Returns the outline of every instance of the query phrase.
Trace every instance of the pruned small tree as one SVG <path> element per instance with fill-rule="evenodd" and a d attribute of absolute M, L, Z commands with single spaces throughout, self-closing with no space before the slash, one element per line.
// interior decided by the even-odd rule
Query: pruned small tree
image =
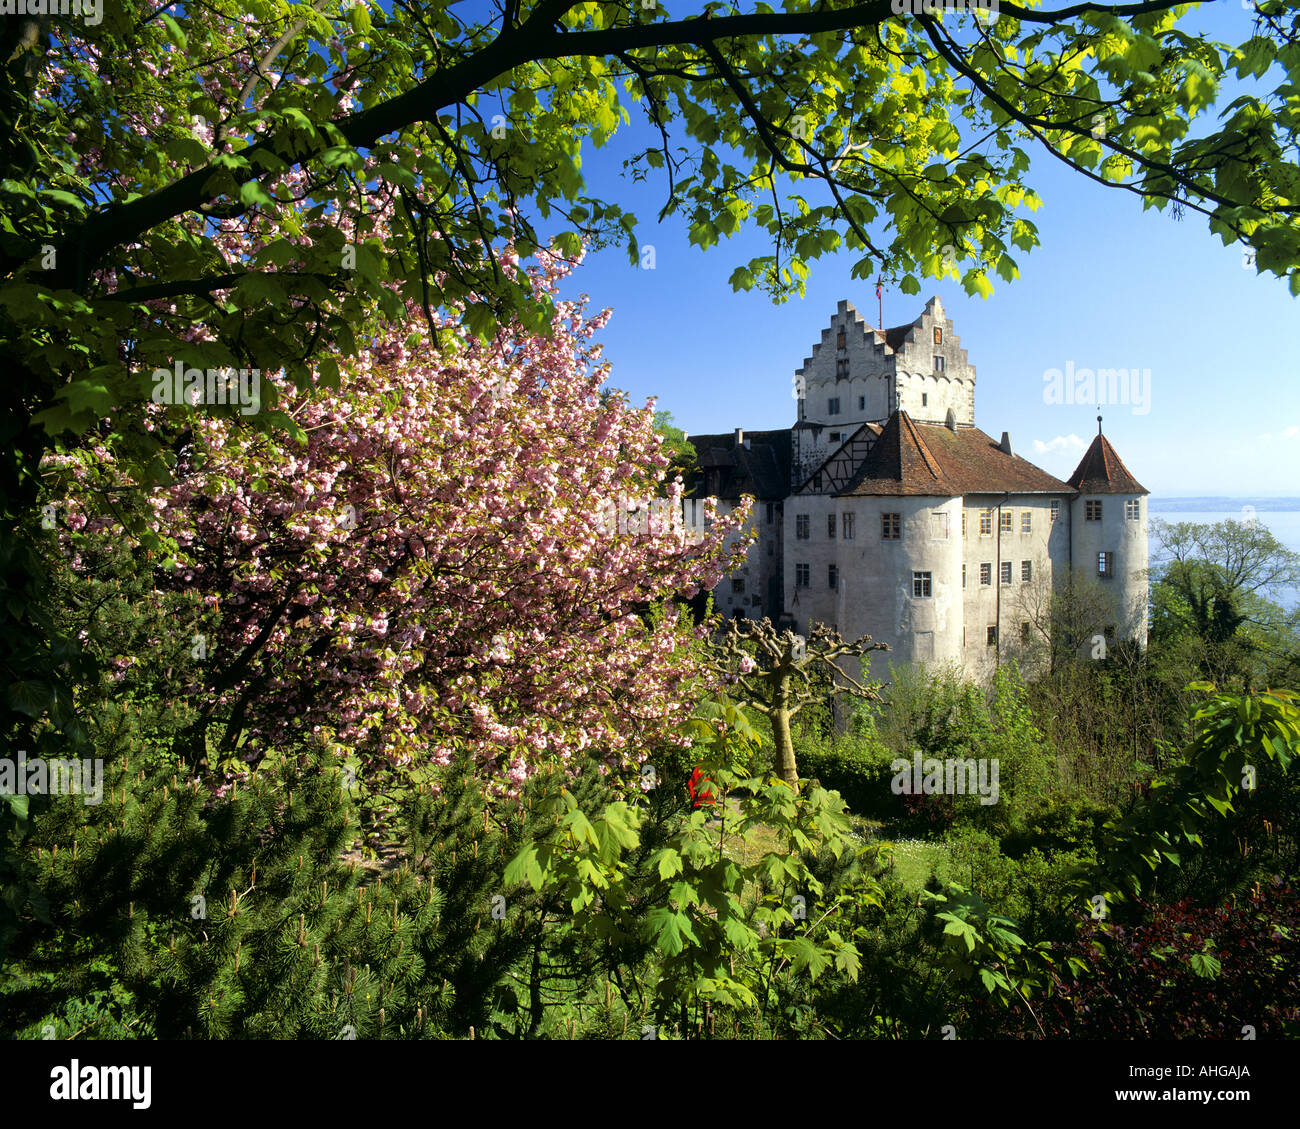
<path fill-rule="evenodd" d="M 717 645 L 720 666 L 731 680 L 741 704 L 762 714 L 769 721 L 775 741 L 777 772 L 784 781 L 796 787 L 799 778 L 790 725 L 794 716 L 807 704 L 845 693 L 864 700 L 878 700 L 879 684 L 864 684 L 845 671 L 838 660 L 890 648 L 866 635 L 850 642 L 823 624 L 813 624 L 808 639 L 789 630 L 780 631 L 768 618 L 761 620 L 729 620 Z M 816 684 L 812 676 L 816 670 L 832 675 L 829 689 Z M 745 649 L 746 642 L 756 645 L 761 665 Z"/>

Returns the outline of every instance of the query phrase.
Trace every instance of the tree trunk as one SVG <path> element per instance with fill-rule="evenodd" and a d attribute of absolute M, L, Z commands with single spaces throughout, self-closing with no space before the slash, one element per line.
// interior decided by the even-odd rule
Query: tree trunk
<path fill-rule="evenodd" d="M 798 773 L 791 732 L 791 711 L 789 707 L 789 675 L 785 675 L 776 685 L 770 718 L 775 742 L 777 771 L 781 779 L 793 787 L 797 787 Z"/>

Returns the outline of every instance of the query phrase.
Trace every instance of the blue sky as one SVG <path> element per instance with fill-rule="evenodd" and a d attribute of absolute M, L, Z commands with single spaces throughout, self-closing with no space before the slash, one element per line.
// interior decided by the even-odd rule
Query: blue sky
<path fill-rule="evenodd" d="M 1049 156 L 1035 159 L 1029 180 L 1045 201 L 1033 218 L 1043 244 L 1030 255 L 1015 251 L 1022 277 L 1012 284 L 998 281 L 990 299 L 970 298 L 954 280 L 923 280 L 922 294 L 911 297 L 885 289 L 884 322 L 888 327 L 913 321 L 931 294 L 938 294 L 977 372 L 976 425 L 995 437 L 1008 430 L 1017 452 L 1062 478 L 1069 474 L 1096 430 L 1096 406 L 1045 403 L 1044 374 L 1053 368 L 1150 370 L 1149 410 L 1143 415 L 1131 404 L 1102 408 L 1107 436 L 1138 480 L 1156 495 L 1300 495 L 1300 308 L 1282 280 L 1243 268 L 1241 248 L 1223 246 L 1194 212 L 1177 222 L 1166 213 L 1144 210 L 1138 197 L 1089 182 Z M 777 307 L 761 293 L 736 294 L 726 281 L 734 268 L 768 247 L 749 230 L 706 251 L 690 246 L 680 217 L 653 223 L 665 193 L 660 183 L 636 185 L 619 177 L 624 146 L 616 140 L 609 149 L 584 154 L 584 169 L 596 194 L 614 194 L 641 218 L 641 242 L 655 245 L 655 270 L 633 268 L 622 247 L 591 254 L 565 287 L 615 311 L 601 338 L 614 371 L 610 381 L 639 403 L 651 395 L 689 433 L 786 427 L 795 420 L 790 381 L 843 297 L 853 302 L 870 325 L 876 322 L 874 286 L 849 278 L 853 256 L 826 257 L 813 265 L 805 296 Z M 1205 7 L 1197 20 L 1220 39 L 1238 43 L 1250 34 L 1250 14 L 1227 0 Z"/>

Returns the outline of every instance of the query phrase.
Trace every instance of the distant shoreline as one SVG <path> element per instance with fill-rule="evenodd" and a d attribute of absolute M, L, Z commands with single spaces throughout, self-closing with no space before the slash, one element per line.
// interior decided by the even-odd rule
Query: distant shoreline
<path fill-rule="evenodd" d="M 1241 509 L 1243 505 L 1249 504 L 1258 512 L 1300 512 L 1300 497 L 1212 496 L 1198 496 L 1180 497 L 1161 495 L 1148 497 L 1148 508 L 1150 512 L 1224 512 Z"/>

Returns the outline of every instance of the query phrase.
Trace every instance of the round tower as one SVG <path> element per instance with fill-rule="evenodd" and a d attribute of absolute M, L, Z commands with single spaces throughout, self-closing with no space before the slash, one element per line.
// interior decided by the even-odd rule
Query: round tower
<path fill-rule="evenodd" d="M 1149 561 L 1147 500 L 1149 493 L 1131 474 L 1102 432 L 1102 417 L 1098 415 L 1098 433 L 1067 483 L 1079 492 L 1071 503 L 1071 562 L 1076 575 L 1096 582 L 1109 597 L 1110 617 L 1104 626 L 1107 647 L 1119 640 L 1135 641 L 1145 648 L 1147 638 L 1149 595 L 1147 573 Z"/>

